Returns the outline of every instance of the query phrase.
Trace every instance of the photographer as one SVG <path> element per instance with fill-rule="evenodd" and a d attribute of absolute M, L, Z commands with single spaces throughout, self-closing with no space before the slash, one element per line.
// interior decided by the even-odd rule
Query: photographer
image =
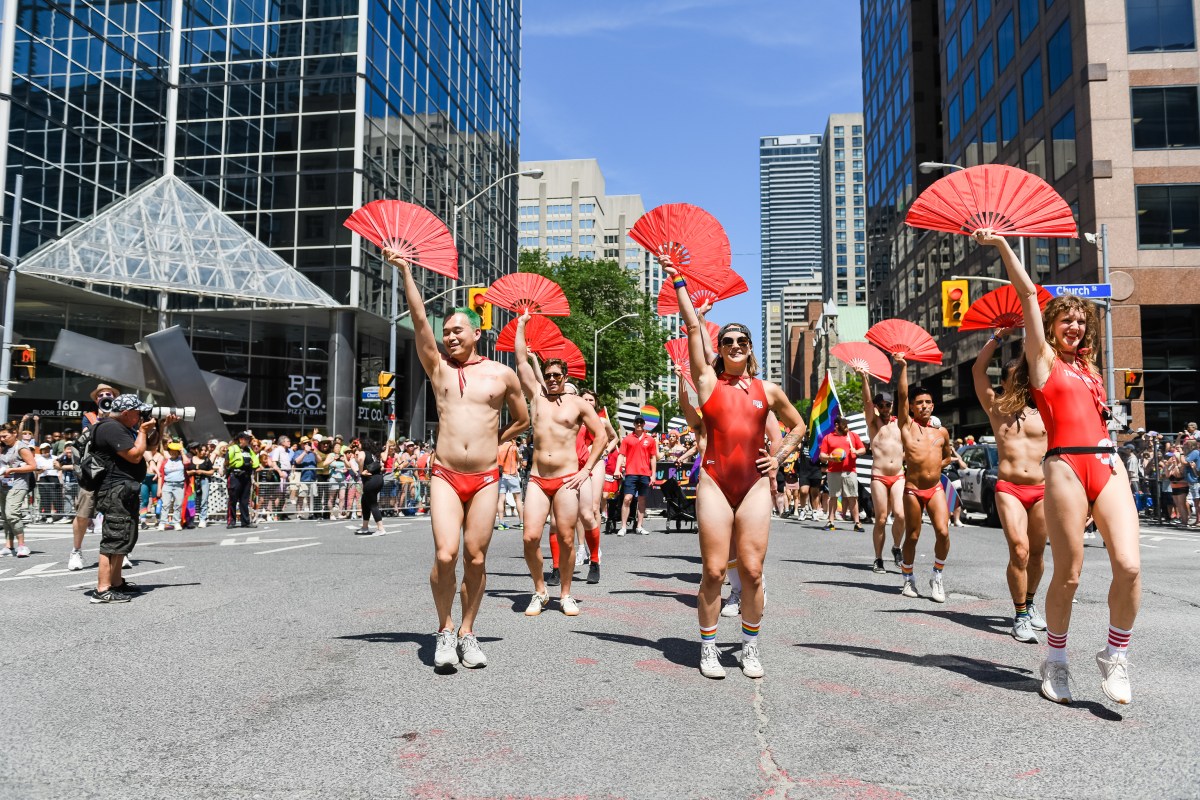
<path fill-rule="evenodd" d="M 93 526 L 93 518 L 95 514 L 95 492 L 86 490 L 80 486 L 75 497 L 74 514 L 72 522 L 73 544 L 67 567 L 71 571 L 81 571 L 84 567 L 81 549 L 84 536 Z M 86 439 L 91 437 L 92 427 L 110 411 L 112 402 L 118 394 L 117 388 L 105 383 L 101 383 L 89 394 L 97 410 L 84 410 L 81 420 L 82 438 L 71 440 L 69 446 L 74 464 L 78 465 Z M 133 566 L 127 562 L 124 566 Z"/>
<path fill-rule="evenodd" d="M 257 454 L 251 445 L 252 433 L 248 431 L 243 431 L 237 435 L 237 444 L 230 444 L 226 452 L 226 475 L 228 483 L 227 528 L 237 528 L 237 516 L 240 508 L 242 528 L 258 527 L 251 521 L 249 504 L 254 475 L 261 465 Z"/>
<path fill-rule="evenodd" d="M 105 467 L 102 482 L 96 492 L 96 511 L 104 515 L 96 591 L 89 601 L 94 604 L 122 603 L 131 601 L 132 585 L 123 579 L 121 572 L 123 559 L 132 551 L 138 539 L 140 486 L 146 475 L 145 451 L 156 444 L 159 434 L 157 421 L 147 417 L 152 407 L 132 394 L 122 394 L 112 400 L 108 417 L 97 422 L 92 432 L 93 440 L 92 449 Z M 170 415 L 163 420 L 164 426 L 173 423 L 177 418 Z"/>

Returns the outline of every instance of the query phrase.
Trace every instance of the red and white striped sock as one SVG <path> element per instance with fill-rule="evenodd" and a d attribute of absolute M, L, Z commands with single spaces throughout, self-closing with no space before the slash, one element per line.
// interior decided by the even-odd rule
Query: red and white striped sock
<path fill-rule="evenodd" d="M 1047 629 L 1047 640 L 1049 647 L 1047 653 L 1047 660 L 1051 662 L 1067 663 L 1067 633 L 1057 634 Z"/>
<path fill-rule="evenodd" d="M 1126 655 L 1129 645 L 1132 631 L 1120 629 L 1110 624 L 1108 631 L 1108 640 L 1106 650 L 1106 657 L 1111 658 L 1116 655 Z"/>

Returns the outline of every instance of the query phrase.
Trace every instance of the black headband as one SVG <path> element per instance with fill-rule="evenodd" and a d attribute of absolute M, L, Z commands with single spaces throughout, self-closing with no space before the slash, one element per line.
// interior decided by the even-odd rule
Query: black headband
<path fill-rule="evenodd" d="M 729 323 L 720 329 L 718 336 L 718 342 L 727 332 L 732 330 L 744 333 L 748 339 L 752 341 L 751 331 L 745 326 L 740 323 Z"/>

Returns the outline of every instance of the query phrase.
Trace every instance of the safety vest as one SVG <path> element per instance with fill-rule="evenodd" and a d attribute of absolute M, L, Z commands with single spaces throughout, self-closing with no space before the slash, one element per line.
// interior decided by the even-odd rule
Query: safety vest
<path fill-rule="evenodd" d="M 228 449 L 227 454 L 227 466 L 231 469 L 238 470 L 243 469 L 258 470 L 260 466 L 258 455 L 254 452 L 250 450 L 244 451 L 237 445 L 231 444 Z M 246 464 L 246 455 L 249 455 L 249 463 Z"/>

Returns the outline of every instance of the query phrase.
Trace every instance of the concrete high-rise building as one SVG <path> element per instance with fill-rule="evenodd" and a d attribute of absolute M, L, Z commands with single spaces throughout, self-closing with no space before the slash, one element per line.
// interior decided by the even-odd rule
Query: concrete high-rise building
<path fill-rule="evenodd" d="M 523 249 L 540 249 L 546 251 L 549 261 L 555 262 L 567 257 L 616 260 L 638 276 L 640 287 L 655 301 L 664 278 L 660 267 L 645 249 L 628 237 L 628 231 L 646 211 L 640 195 L 607 195 L 604 176 L 595 158 L 543 161 L 521 161 L 521 171 L 540 169 L 545 174 L 540 178 L 521 177 L 519 184 L 519 246 Z M 628 388 L 622 400 L 645 402 L 649 392 L 642 385 Z M 677 381 L 672 373 L 662 377 L 653 388 L 674 395 Z M 680 324 L 678 314 L 662 319 L 663 327 L 677 335 Z M 585 348 L 584 352 L 591 366 L 593 354 Z"/>
<path fill-rule="evenodd" d="M 772 320 L 769 311 L 772 303 L 778 303 L 783 314 L 782 292 L 785 286 L 796 283 L 806 286 L 818 297 L 822 295 L 821 279 L 821 136 L 816 134 L 761 137 L 759 150 L 760 188 L 761 292 L 765 310 L 761 353 L 764 375 L 768 380 L 779 381 L 782 375 L 784 342 L 781 324 Z M 793 324 L 804 320 L 783 318 L 783 324 Z"/>
<path fill-rule="evenodd" d="M 1200 344 L 1200 214 L 1200 72 L 1194 1 L 1150 3 L 1115 0 L 1065 0 L 1061 2 L 963 3 L 912 0 L 904 3 L 862 3 L 863 80 L 868 184 L 868 248 L 872 319 L 900 315 L 934 333 L 945 354 L 943 366 L 920 365 L 915 376 L 933 389 L 941 420 L 964 433 L 981 433 L 987 425 L 971 388 L 969 367 L 987 334 L 942 328 L 939 283 L 950 274 L 1004 277 L 994 249 L 977 247 L 969 237 L 909 229 L 902 223 L 904 212 L 918 193 L 944 173 L 920 171 L 921 162 L 942 162 L 964 166 L 993 162 L 1019 166 L 1048 180 L 1074 209 L 1081 234 L 1108 227 L 1111 267 L 1133 276 L 1133 296 L 1113 304 L 1115 392 L 1123 400 L 1123 369 L 1144 370 L 1144 393 L 1131 403 L 1132 425 L 1174 432 L 1200 417 L 1200 373 L 1195 371 Z M 1029 271 L 1037 281 L 1053 284 L 1100 282 L 1101 253 L 1082 239 L 1033 239 L 1023 242 Z M 973 297 L 987 290 L 986 283 L 971 284 Z"/>
<path fill-rule="evenodd" d="M 0 88 L 0 208 L 7 230 L 13 219 L 17 178 L 23 175 L 18 258 L 33 266 L 37 248 L 68 239 L 89 219 L 156 180 L 179 178 L 186 191 L 167 181 L 155 190 L 170 193 L 199 221 L 208 207 L 217 208 L 320 290 L 321 304 L 278 310 L 290 297 L 269 291 L 241 297 L 216 293 L 180 268 L 174 281 L 148 287 L 139 281 L 156 270 L 120 262 L 120 242 L 103 262 L 18 281 L 15 333 L 48 353 L 58 328 L 102 332 L 109 341 L 131 344 L 164 322 L 183 326 L 202 369 L 248 381 L 246 402 L 230 424 L 264 433 L 326 428 L 343 432 L 385 428 L 384 408 L 359 402 L 360 391 L 388 361 L 393 272 L 375 248 L 342 225 L 353 209 L 377 198 L 396 198 L 420 204 L 457 229 L 462 282 L 486 282 L 516 268 L 516 180 L 501 181 L 454 217 L 453 208 L 517 169 L 521 5 L 513 0 L 348 3 L 343 0 L 198 2 L 175 0 L 162 3 L 54 4 L 13 1 L 0 5 Z M 410 330 L 400 331 L 396 420 L 402 434 L 426 437 L 427 384 L 412 351 Z M 12 411 L 52 409 L 87 395 L 88 379 L 47 366 L 12 399 Z M 453 285 L 445 278 L 420 268 L 414 271 L 429 298 Z M 439 316 L 459 292 L 429 306 Z"/>
<path fill-rule="evenodd" d="M 839 306 L 866 306 L 868 302 L 868 288 L 866 242 L 866 193 L 865 186 L 864 125 L 862 113 L 844 113 L 830 115 L 821 143 L 822 265 L 824 299 L 833 301 Z"/>

